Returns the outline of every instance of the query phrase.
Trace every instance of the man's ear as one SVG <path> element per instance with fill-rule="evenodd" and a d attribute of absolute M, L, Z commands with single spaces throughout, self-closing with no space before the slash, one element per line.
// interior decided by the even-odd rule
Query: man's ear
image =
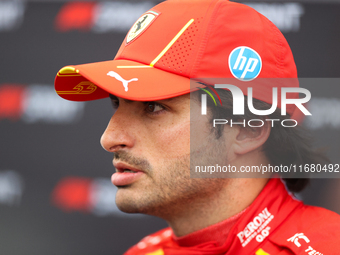
<path fill-rule="evenodd" d="M 261 147 L 267 140 L 270 134 L 271 128 L 270 126 L 266 121 L 262 127 L 238 127 L 238 131 L 235 137 L 234 144 L 234 153 L 239 154 L 245 154 L 249 152 L 257 149 Z"/>

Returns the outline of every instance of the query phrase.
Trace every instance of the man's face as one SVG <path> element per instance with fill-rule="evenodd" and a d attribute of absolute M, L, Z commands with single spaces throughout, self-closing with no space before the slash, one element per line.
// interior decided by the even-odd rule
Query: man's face
<path fill-rule="evenodd" d="M 190 107 L 196 107 L 200 109 L 199 103 L 190 105 L 190 95 L 186 95 L 154 102 L 142 102 L 125 100 L 121 98 L 110 97 L 115 111 L 101 139 L 101 143 L 104 149 L 114 153 L 113 163 L 117 171 L 112 177 L 113 184 L 117 186 L 116 204 L 122 211 L 144 213 L 164 217 L 177 213 L 183 212 L 188 205 L 193 206 L 195 201 L 199 203 L 218 192 L 223 183 L 223 179 L 196 179 L 190 178 Z M 206 127 L 202 126 L 196 131 L 201 134 L 202 140 L 195 153 L 202 163 L 205 155 L 212 154 L 207 152 L 213 147 L 223 146 L 223 154 L 226 146 L 217 141 L 213 144 L 214 135 L 206 124 Z M 194 144 L 199 144 L 197 140 Z"/>

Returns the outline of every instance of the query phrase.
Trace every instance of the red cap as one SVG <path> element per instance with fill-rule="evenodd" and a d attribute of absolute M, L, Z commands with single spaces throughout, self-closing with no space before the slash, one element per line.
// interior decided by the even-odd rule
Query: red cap
<path fill-rule="evenodd" d="M 109 93 L 126 99 L 142 101 L 159 100 L 182 95 L 190 92 L 190 78 L 212 77 L 217 78 L 235 78 L 241 86 L 248 87 L 250 80 L 261 78 L 297 78 L 296 67 L 290 47 L 282 34 L 272 22 L 249 6 L 224 0 L 169 0 L 159 4 L 142 15 L 131 28 L 120 48 L 114 60 L 73 66 L 66 66 L 59 71 L 55 80 L 55 87 L 58 94 L 65 99 L 76 101 L 88 101 L 108 97 Z M 272 87 L 279 87 L 266 82 L 263 86 L 267 87 L 268 92 L 254 93 L 255 98 L 270 103 L 272 96 Z"/>

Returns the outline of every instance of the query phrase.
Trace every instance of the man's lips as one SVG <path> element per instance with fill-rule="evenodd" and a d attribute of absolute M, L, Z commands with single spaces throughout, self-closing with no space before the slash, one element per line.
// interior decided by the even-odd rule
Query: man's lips
<path fill-rule="evenodd" d="M 127 164 L 122 162 L 116 163 L 114 162 L 113 164 L 117 171 L 118 172 L 143 172 L 142 170 L 135 168 Z"/>
<path fill-rule="evenodd" d="M 131 184 L 138 180 L 144 173 L 144 172 L 127 164 L 120 162 L 118 163 L 114 162 L 113 164 L 116 169 L 116 173 L 113 174 L 111 178 L 112 183 L 117 186 L 123 186 Z"/>

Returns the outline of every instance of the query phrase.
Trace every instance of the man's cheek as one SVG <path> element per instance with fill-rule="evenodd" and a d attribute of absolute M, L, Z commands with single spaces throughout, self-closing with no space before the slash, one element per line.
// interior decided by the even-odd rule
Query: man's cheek
<path fill-rule="evenodd" d="M 187 126 L 181 125 L 171 128 L 164 129 L 156 136 L 158 137 L 154 137 L 154 141 L 157 147 L 159 152 L 166 152 L 167 157 L 168 156 L 173 155 L 171 156 L 176 157 L 189 153 L 190 149 L 190 129 L 189 125 Z"/>

